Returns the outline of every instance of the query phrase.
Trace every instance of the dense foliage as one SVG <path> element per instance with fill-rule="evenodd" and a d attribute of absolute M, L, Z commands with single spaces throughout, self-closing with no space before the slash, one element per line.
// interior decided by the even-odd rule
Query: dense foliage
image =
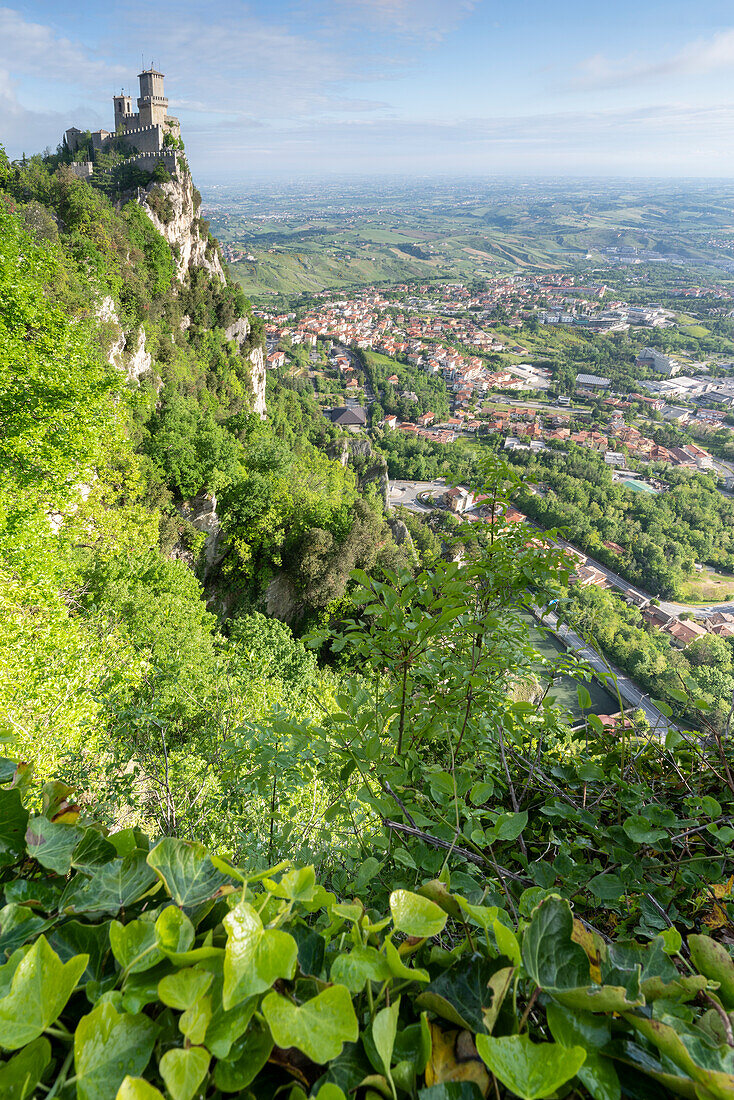
<path fill-rule="evenodd" d="M 525 892 L 514 914 L 485 895 L 472 901 L 445 873 L 416 890 L 391 891 L 387 909 L 343 900 L 317 882 L 313 867 L 284 862 L 250 876 L 198 844 L 167 837 L 153 845 L 139 830 L 100 831 L 61 782 L 46 784 L 40 812 L 31 814 L 20 797 L 28 776 L 3 759 L 1 776 L 0 889 L 3 894 L 0 979 L 0 1087 L 4 1096 L 25 1100 L 38 1093 L 90 1100 L 154 1100 L 228 1096 L 344 1099 L 358 1090 L 366 1097 L 417 1097 L 423 1100 L 488 1096 L 553 1097 L 564 1085 L 596 1100 L 645 1095 L 725 1100 L 734 1090 L 734 1055 L 730 1012 L 734 1007 L 734 963 L 725 949 L 706 934 L 683 937 L 672 927 L 646 942 L 612 943 L 582 919 L 557 894 Z"/>
<path fill-rule="evenodd" d="M 253 1097 L 467 1100 L 475 1096 L 638 1098 L 675 1095 L 704 1100 L 730 1095 L 734 1082 L 731 843 L 734 838 L 729 643 L 694 646 L 674 664 L 678 685 L 659 667 L 660 641 L 641 632 L 611 596 L 568 592 L 568 567 L 552 540 L 500 521 L 463 528 L 455 517 L 387 519 L 381 502 L 381 458 L 326 424 L 310 394 L 284 376 L 268 380 L 269 421 L 253 415 L 249 356 L 261 346 L 256 325 L 243 343 L 226 339 L 225 328 L 249 312 L 240 292 L 199 269 L 176 278 L 175 255 L 138 206 L 121 206 L 41 158 L 12 168 L 0 157 L 0 611 L 0 722 L 18 764 L 0 760 L 0 1094 L 15 1099 L 136 1100 Z M 665 738 L 639 722 L 608 731 L 593 712 L 575 730 L 553 694 L 560 674 L 577 681 L 580 707 L 589 712 L 588 670 L 572 653 L 541 659 L 527 623 L 562 598 L 580 631 L 635 642 L 635 675 L 656 677 L 679 715 L 704 715 L 705 738 L 673 725 Z M 602 502 L 643 548 L 652 547 L 655 517 L 603 479 L 547 462 L 528 471 L 546 493 L 528 494 L 512 470 L 479 447 L 443 451 L 443 476 L 459 453 L 496 517 L 511 498 L 554 508 L 553 479 L 578 481 L 579 507 L 603 531 Z M 726 509 L 704 478 L 683 476 L 662 499 L 666 548 L 680 555 L 729 554 Z M 150 373 L 128 385 L 107 359 L 114 337 L 139 338 L 141 327 L 154 359 Z M 721 547 L 695 540 L 705 523 L 719 531 Z M 107 296 L 120 323 L 98 319 Z M 384 436 L 388 464 L 405 456 Z"/>
<path fill-rule="evenodd" d="M 692 573 L 694 562 L 703 562 L 734 571 L 734 502 L 720 493 L 713 478 L 703 474 L 666 468 L 664 476 L 670 490 L 656 495 L 632 491 L 612 480 L 612 473 L 601 457 L 586 449 L 571 447 L 568 452 L 557 451 L 531 456 L 522 468 L 528 482 L 540 486 L 540 492 L 527 485 L 518 497 L 519 507 L 545 527 L 565 527 L 571 541 L 652 594 L 675 599 L 680 583 Z M 625 548 L 623 555 L 605 545 L 609 541 Z"/>

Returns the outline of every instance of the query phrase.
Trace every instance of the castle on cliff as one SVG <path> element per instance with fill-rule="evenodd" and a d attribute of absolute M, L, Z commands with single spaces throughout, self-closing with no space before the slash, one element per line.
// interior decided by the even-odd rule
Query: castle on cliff
<path fill-rule="evenodd" d="M 152 67 L 138 74 L 140 95 L 137 99 L 138 112 L 133 112 L 131 96 L 122 92 L 113 97 L 115 128 L 113 132 L 102 129 L 91 134 L 92 152 L 108 152 L 115 145 L 119 148 L 120 142 L 138 160 L 147 161 L 153 158 L 167 160 L 175 156 L 175 150 L 180 144 L 180 124 L 178 119 L 168 115 L 168 100 L 164 93 L 164 75 Z M 64 143 L 73 154 L 86 141 L 86 132 L 72 126 L 64 132 Z"/>

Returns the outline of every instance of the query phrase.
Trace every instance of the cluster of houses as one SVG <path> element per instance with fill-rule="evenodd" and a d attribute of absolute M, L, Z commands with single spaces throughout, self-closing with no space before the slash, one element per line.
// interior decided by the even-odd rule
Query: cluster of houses
<path fill-rule="evenodd" d="M 625 588 L 620 592 L 627 603 L 637 608 L 647 627 L 665 632 L 676 647 L 683 649 L 692 642 L 710 633 L 725 637 L 734 637 L 734 613 L 726 611 L 712 613 L 701 619 L 684 619 L 661 608 L 644 594 L 633 589 Z M 569 546 L 565 552 L 572 560 L 571 583 L 581 587 L 595 586 L 608 588 L 613 586 L 611 579 L 578 549 Z M 623 548 L 612 542 L 605 542 L 605 546 L 617 552 L 624 553 Z"/>
<path fill-rule="evenodd" d="M 705 449 L 693 443 L 678 447 L 663 447 L 626 422 L 621 412 L 615 410 L 607 424 L 597 427 L 572 428 L 572 414 L 561 410 L 553 412 L 517 407 L 499 414 L 490 405 L 484 410 L 488 415 L 488 419 L 477 423 L 483 432 L 505 434 L 505 449 L 510 450 L 522 449 L 522 442 L 550 443 L 555 442 L 586 447 L 604 455 L 608 465 L 621 467 L 629 456 L 646 463 L 661 462 L 690 469 L 710 470 L 713 466 L 713 458 Z"/>

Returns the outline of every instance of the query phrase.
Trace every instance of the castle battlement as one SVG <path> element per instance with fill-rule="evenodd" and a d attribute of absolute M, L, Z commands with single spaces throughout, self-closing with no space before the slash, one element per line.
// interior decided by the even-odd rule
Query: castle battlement
<path fill-rule="evenodd" d="M 132 97 L 124 92 L 113 97 L 114 113 L 114 133 L 103 130 L 92 133 L 92 146 L 95 152 L 105 152 L 120 140 L 141 155 L 147 155 L 164 152 L 164 140 L 168 134 L 175 139 L 181 138 L 179 120 L 168 115 L 168 101 L 164 93 L 164 75 L 152 68 L 138 74 L 140 94 L 137 100 L 138 112 L 132 111 Z M 84 133 L 73 126 L 65 132 L 64 142 L 74 153 L 83 142 Z"/>

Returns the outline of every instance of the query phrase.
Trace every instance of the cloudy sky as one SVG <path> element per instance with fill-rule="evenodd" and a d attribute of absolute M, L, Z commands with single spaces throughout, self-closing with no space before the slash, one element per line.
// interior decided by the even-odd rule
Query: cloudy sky
<path fill-rule="evenodd" d="M 91 3 L 80 0 L 38 0 L 3 7 L 0 0 L 0 141 L 12 157 L 56 145 L 66 126 L 111 126 L 111 95 L 122 87 L 136 94 L 136 73 L 152 61 L 165 73 L 171 113 L 179 116 L 193 172 L 205 181 L 245 179 L 266 174 L 368 174 L 386 175 L 468 174 L 734 176 L 734 7 L 731 1 L 619 0 L 606 6 L 573 0 L 554 5 L 542 0 L 220 0 L 214 5 L 168 0 Z"/>

